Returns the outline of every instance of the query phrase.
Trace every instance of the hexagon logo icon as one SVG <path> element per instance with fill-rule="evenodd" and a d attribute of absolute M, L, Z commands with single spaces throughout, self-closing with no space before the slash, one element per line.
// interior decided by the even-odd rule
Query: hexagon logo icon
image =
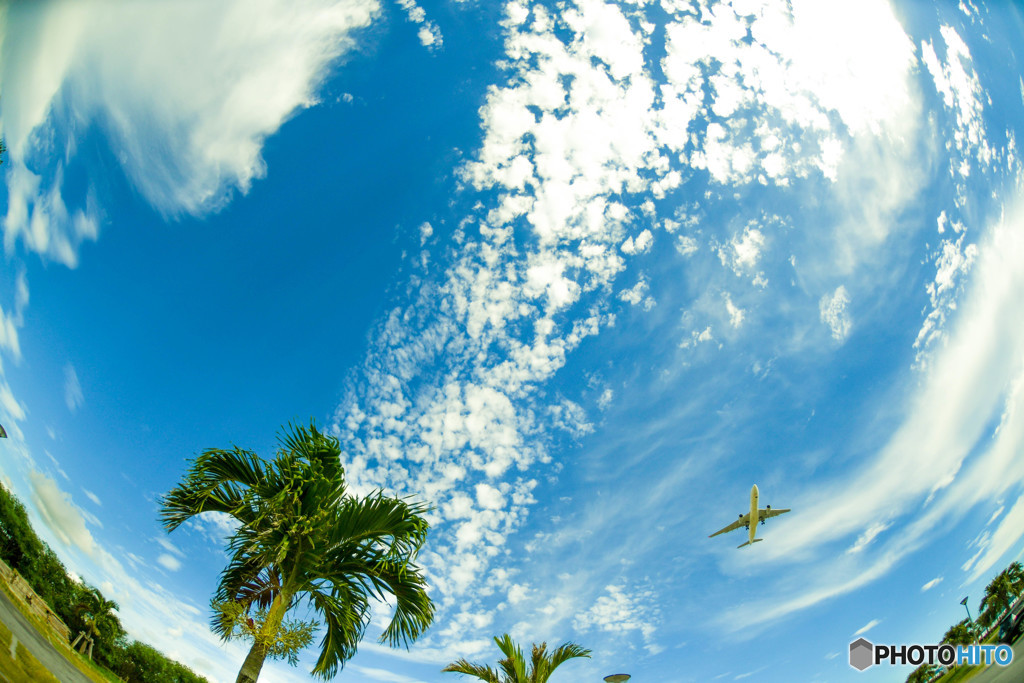
<path fill-rule="evenodd" d="M 873 644 L 862 637 L 850 644 L 849 662 L 851 666 L 859 671 L 863 671 L 873 665 L 873 654 L 874 648 Z"/>

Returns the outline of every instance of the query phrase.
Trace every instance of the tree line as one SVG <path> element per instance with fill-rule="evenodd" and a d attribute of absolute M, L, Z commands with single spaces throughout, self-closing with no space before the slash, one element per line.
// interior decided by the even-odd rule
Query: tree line
<path fill-rule="evenodd" d="M 92 641 L 92 659 L 129 683 L 206 683 L 206 679 L 185 666 L 168 658 L 153 647 L 129 638 L 117 615 L 117 603 L 106 598 L 99 589 L 71 578 L 65 567 L 51 548 L 37 536 L 30 523 L 24 505 L 9 491 L 0 485 L 0 558 L 19 573 L 37 594 L 69 628 L 73 639 Z"/>

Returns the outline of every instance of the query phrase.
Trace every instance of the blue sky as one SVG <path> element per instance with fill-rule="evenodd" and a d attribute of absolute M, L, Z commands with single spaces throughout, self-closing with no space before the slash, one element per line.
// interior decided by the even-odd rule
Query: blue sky
<path fill-rule="evenodd" d="M 1017 46 L 1024 28 L 1019 11 L 1005 5 L 811 1 L 482 3 L 472 0 L 281 3 L 8 3 L 0 8 L 0 126 L 8 148 L 0 191 L 5 259 L 0 274 L 0 420 L 11 436 L 0 447 L 2 481 L 26 503 L 36 527 L 74 572 L 115 598 L 128 631 L 216 680 L 232 680 L 245 653 L 240 645 L 221 646 L 206 627 L 208 601 L 224 561 L 225 520 L 210 516 L 167 536 L 157 523 L 158 501 L 201 449 L 235 444 L 271 455 L 280 425 L 313 418 L 339 435 L 353 492 L 381 487 L 433 503 L 433 534 L 422 556 L 439 610 L 432 629 L 407 653 L 375 645 L 383 609 L 343 680 L 406 683 L 458 680 L 438 669 L 459 657 L 494 663 L 493 635 L 509 632 L 523 643 L 575 641 L 594 650 L 593 659 L 567 664 L 552 681 L 583 681 L 626 670 L 638 681 L 891 679 L 891 671 L 856 673 L 846 663 L 847 644 L 861 634 L 880 643 L 936 642 L 995 573 L 1022 554 L 1024 330 L 1024 214 L 1019 143 L 1024 97 Z M 738 551 L 738 535 L 706 538 L 744 509 L 753 482 L 766 503 L 794 510 L 761 529 L 766 542 Z M 261 681 L 307 681 L 312 656 L 297 668 L 269 665 Z"/>

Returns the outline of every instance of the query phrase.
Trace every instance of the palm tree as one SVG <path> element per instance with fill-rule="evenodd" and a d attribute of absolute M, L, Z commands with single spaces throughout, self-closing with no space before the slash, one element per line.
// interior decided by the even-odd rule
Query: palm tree
<path fill-rule="evenodd" d="M 933 679 L 942 669 L 941 665 L 924 663 L 911 672 L 905 683 L 927 683 Z"/>
<path fill-rule="evenodd" d="M 1024 566 L 1018 560 L 1009 565 L 1003 573 L 1007 575 L 1014 595 L 1017 596 L 1024 592 Z"/>
<path fill-rule="evenodd" d="M 993 623 L 1002 613 L 1008 609 L 1016 595 L 1013 583 L 1006 569 L 992 579 L 986 588 L 985 593 L 979 608 L 983 614 L 990 614 L 989 623 Z"/>
<path fill-rule="evenodd" d="M 507 633 L 499 637 L 493 637 L 505 657 L 497 663 L 501 674 L 487 666 L 471 663 L 463 658 L 445 667 L 442 671 L 459 673 L 473 676 L 487 683 L 546 683 L 554 670 L 568 659 L 580 657 L 590 657 L 591 651 L 570 642 L 562 645 L 548 654 L 546 643 L 539 645 L 533 644 L 530 664 L 526 662 L 522 651 L 512 640 Z"/>
<path fill-rule="evenodd" d="M 941 640 L 941 644 L 962 645 L 969 645 L 973 643 L 975 639 L 974 631 L 968 619 L 964 619 L 948 629 Z"/>
<path fill-rule="evenodd" d="M 107 600 L 99 590 L 93 587 L 87 587 L 82 590 L 74 607 L 74 612 L 82 621 L 85 628 L 79 632 L 72 645 L 72 650 L 81 642 L 81 651 L 84 655 L 88 646 L 88 657 L 92 658 L 94 638 L 103 638 L 112 642 L 122 630 L 120 623 L 115 613 L 119 608 L 115 601 Z"/>
<path fill-rule="evenodd" d="M 192 517 L 208 511 L 230 514 L 239 525 L 228 541 L 230 561 L 221 574 L 214 600 L 213 630 L 226 639 L 237 636 L 239 619 L 248 625 L 253 643 L 235 683 L 254 683 L 267 656 L 280 656 L 288 651 L 286 613 L 303 603 L 327 626 L 313 674 L 324 679 L 333 677 L 354 654 L 369 622 L 369 596 L 382 600 L 386 591 L 394 597 L 395 611 L 379 640 L 393 646 L 410 644 L 432 623 L 434 611 L 421 570 L 413 562 L 426 539 L 428 506 L 374 492 L 362 499 L 347 495 L 338 439 L 319 432 L 314 422 L 309 428 L 291 426 L 279 438 L 280 447 L 272 462 L 235 446 L 232 450 L 208 449 L 193 460 L 184 480 L 161 500 L 161 520 L 170 532 Z"/>

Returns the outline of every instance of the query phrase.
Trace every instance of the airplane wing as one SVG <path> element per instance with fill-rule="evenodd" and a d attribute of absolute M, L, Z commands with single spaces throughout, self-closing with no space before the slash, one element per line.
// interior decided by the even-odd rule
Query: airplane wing
<path fill-rule="evenodd" d="M 790 509 L 767 509 L 763 508 L 759 510 L 759 520 L 763 520 L 769 518 L 791 511 Z"/>
<path fill-rule="evenodd" d="M 709 538 L 714 536 L 734 530 L 746 525 L 749 518 L 749 513 L 748 513 L 741 516 L 738 520 L 716 532 L 710 535 Z"/>

